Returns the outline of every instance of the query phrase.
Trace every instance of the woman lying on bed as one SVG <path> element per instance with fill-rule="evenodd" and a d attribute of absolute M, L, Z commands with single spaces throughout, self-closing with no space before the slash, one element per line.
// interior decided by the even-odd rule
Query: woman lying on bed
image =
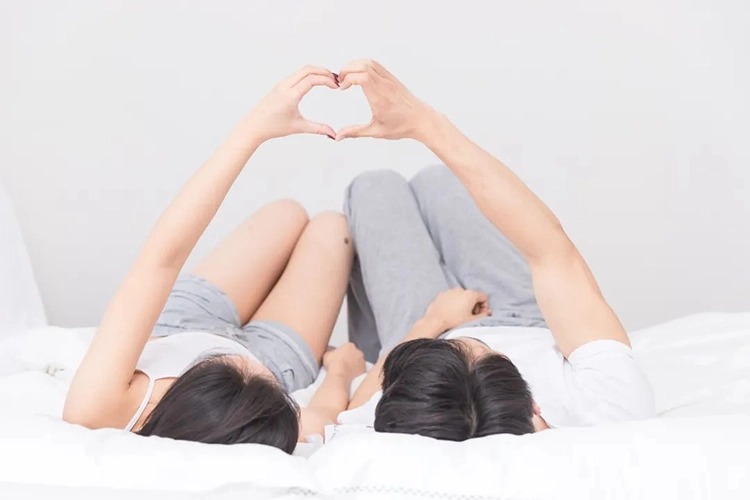
<path fill-rule="evenodd" d="M 410 433 L 457 441 L 498 433 L 521 434 L 550 427 L 585 425 L 654 416 L 653 396 L 649 383 L 633 358 L 627 333 L 602 296 L 593 275 L 551 211 L 508 168 L 459 132 L 449 121 L 414 97 L 394 76 L 374 61 L 355 62 L 341 71 L 341 89 L 360 84 L 373 110 L 372 123 L 339 131 L 338 137 L 413 138 L 427 145 L 446 165 L 425 170 L 410 181 L 391 171 L 363 173 L 349 188 L 346 211 L 357 250 L 349 302 L 351 337 L 370 360 L 380 359 L 353 397 L 349 408 L 366 407 L 338 417 L 341 422 L 374 423 L 376 431 Z M 543 338 L 547 345 L 531 345 L 523 339 Z M 370 398 L 382 388 L 382 397 Z"/>
<path fill-rule="evenodd" d="M 351 380 L 364 371 L 364 357 L 352 344 L 325 353 L 345 292 L 353 254 L 344 215 L 326 212 L 309 220 L 304 208 L 292 201 L 278 201 L 261 208 L 227 238 L 189 274 L 177 278 L 187 258 L 256 148 L 269 139 L 300 133 L 335 135 L 330 127 L 305 121 L 298 111 L 298 102 L 314 86 L 338 87 L 337 75 L 318 67 L 305 67 L 281 83 L 249 113 L 205 164 L 188 181 L 162 215 L 108 307 L 92 343 L 74 379 L 65 403 L 64 420 L 92 428 L 121 428 L 143 434 L 210 443 L 263 443 L 291 453 L 299 437 L 320 432 L 347 405 Z M 322 360 L 328 375 L 307 408 L 299 411 L 289 394 L 314 382 Z"/>

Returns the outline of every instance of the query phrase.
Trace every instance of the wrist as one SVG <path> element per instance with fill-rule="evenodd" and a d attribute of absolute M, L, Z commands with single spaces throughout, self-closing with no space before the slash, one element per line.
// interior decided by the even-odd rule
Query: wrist
<path fill-rule="evenodd" d="M 414 139 L 431 149 L 439 136 L 447 121 L 446 117 L 426 104 L 421 102 L 422 107 L 418 115 L 417 124 L 415 128 Z"/>
<path fill-rule="evenodd" d="M 349 383 L 354 379 L 345 369 L 336 367 L 335 365 L 330 367 L 326 367 L 326 376 L 336 380 L 340 380 L 343 382 Z"/>
<path fill-rule="evenodd" d="M 450 328 L 443 319 L 433 316 L 423 316 L 414 326 L 410 332 L 409 336 L 413 339 L 420 338 L 436 338 L 446 331 Z"/>
<path fill-rule="evenodd" d="M 264 128 L 258 116 L 252 111 L 243 117 L 241 121 L 236 126 L 231 137 L 235 140 L 243 144 L 257 148 L 264 142 L 271 139 L 264 134 Z"/>

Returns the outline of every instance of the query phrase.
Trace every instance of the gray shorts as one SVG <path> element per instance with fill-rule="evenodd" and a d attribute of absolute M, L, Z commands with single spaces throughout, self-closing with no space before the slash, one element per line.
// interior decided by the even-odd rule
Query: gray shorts
<path fill-rule="evenodd" d="M 272 321 L 252 321 L 243 326 L 235 306 L 226 294 L 213 284 L 196 276 L 188 274 L 178 278 L 153 331 L 153 336 L 167 336 L 189 331 L 210 333 L 232 339 L 243 345 L 265 365 L 275 376 L 283 387 L 289 392 L 305 388 L 314 382 L 319 370 L 319 365 L 311 349 L 300 335 L 286 325 Z"/>

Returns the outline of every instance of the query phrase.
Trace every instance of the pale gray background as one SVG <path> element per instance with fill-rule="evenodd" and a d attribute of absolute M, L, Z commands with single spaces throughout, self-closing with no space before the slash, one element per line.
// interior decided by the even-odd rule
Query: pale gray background
<path fill-rule="evenodd" d="M 451 117 L 466 133 L 514 168 L 553 208 L 591 265 L 608 299 L 631 329 L 694 312 L 710 310 L 750 310 L 750 96 L 750 11 L 747 0 L 699 1 L 383 1 L 33 1 L 0 3 L 0 178 L 16 204 L 51 323 L 62 325 L 94 325 L 155 219 L 191 172 L 208 156 L 239 117 L 277 81 L 306 62 L 338 68 L 353 58 L 370 57 L 380 60 L 421 97 Z M 422 146 L 411 142 L 354 141 L 337 144 L 321 137 L 295 137 L 266 144 L 252 161 L 193 255 L 191 264 L 256 207 L 277 197 L 296 197 L 313 212 L 340 207 L 344 187 L 354 175 L 367 169 L 391 167 L 408 175 L 435 160 Z M 359 90 L 343 94 L 320 89 L 303 102 L 302 110 L 312 119 L 326 120 L 335 127 L 368 119 L 368 110 Z"/>

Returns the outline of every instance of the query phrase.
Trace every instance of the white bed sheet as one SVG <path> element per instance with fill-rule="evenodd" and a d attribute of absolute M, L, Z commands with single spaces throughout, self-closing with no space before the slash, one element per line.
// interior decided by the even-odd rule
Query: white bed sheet
<path fill-rule="evenodd" d="M 0 338 L 9 331 L 39 327 L 46 325 L 46 318 L 40 294 L 34 278 L 31 264 L 17 219 L 10 199 L 0 182 Z"/>
<path fill-rule="evenodd" d="M 750 320 L 750 314 L 701 314 L 632 333 L 634 349 L 654 385 L 660 419 L 591 429 L 566 429 L 519 437 L 497 436 L 456 444 L 412 436 L 381 435 L 346 426 L 328 428 L 329 443 L 306 459 L 311 450 L 303 450 L 300 456 L 290 457 L 277 450 L 257 445 L 220 446 L 141 437 L 116 430 L 92 431 L 64 423 L 59 419 L 67 387 L 93 333 L 93 329 L 42 328 L 0 340 L 0 481 L 8 488 L 28 487 L 29 491 L 50 486 L 72 488 L 196 493 L 211 491 L 228 497 L 251 493 L 254 499 L 319 495 L 347 498 L 467 498 L 469 494 L 481 498 L 581 498 L 750 498 Z M 310 390 L 297 394 L 304 401 Z"/>

